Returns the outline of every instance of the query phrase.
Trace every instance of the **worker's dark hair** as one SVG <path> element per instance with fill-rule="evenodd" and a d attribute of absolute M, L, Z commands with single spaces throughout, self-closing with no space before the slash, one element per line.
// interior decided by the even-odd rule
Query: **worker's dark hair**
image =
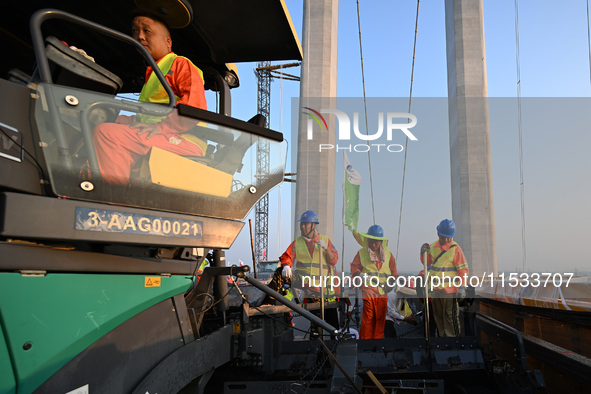
<path fill-rule="evenodd" d="M 141 17 L 141 16 L 150 18 L 161 23 L 170 31 L 170 28 L 167 22 L 162 15 L 154 11 L 142 8 L 137 8 L 131 11 L 131 18 L 132 20 L 137 17 Z"/>

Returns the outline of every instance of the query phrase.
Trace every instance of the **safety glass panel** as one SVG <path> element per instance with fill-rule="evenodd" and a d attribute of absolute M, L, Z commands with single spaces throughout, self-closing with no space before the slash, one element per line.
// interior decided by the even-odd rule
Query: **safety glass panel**
<path fill-rule="evenodd" d="M 242 220 L 255 203 L 283 179 L 286 144 L 275 139 L 253 134 L 251 124 L 234 120 L 229 125 L 218 115 L 208 116 L 206 120 L 180 115 L 176 109 L 57 85 L 39 84 L 34 107 L 34 115 L 39 135 L 39 141 L 49 172 L 50 180 L 54 193 L 62 197 L 228 219 Z M 276 136 L 281 134 L 257 127 Z"/>

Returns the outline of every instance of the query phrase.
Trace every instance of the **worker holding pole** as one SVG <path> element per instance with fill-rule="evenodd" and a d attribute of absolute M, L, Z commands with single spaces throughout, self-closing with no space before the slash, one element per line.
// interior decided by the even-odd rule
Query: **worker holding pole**
<path fill-rule="evenodd" d="M 362 284 L 363 312 L 360 333 L 360 339 L 383 339 L 387 308 L 387 294 L 390 289 L 387 278 L 398 275 L 395 259 L 387 245 L 389 240 L 385 237 L 381 226 L 375 224 L 368 228 L 367 233 L 356 233 L 356 238 L 360 244 L 364 245 L 358 252 L 351 263 L 351 276 L 363 276 Z"/>
<path fill-rule="evenodd" d="M 300 285 L 305 295 L 304 303 L 336 301 L 336 294 L 338 290 L 332 287 L 333 282 L 331 278 L 336 275 L 336 266 L 338 259 L 338 254 L 329 238 L 319 233 L 317 229 L 319 219 L 315 212 L 308 210 L 302 214 L 299 221 L 301 235 L 294 240 L 280 258 L 282 269 L 282 276 L 291 278 L 293 273 L 292 284 Z M 326 311 L 325 321 L 335 327 L 339 328 L 337 310 L 333 308 Z"/>
<path fill-rule="evenodd" d="M 460 328 L 458 298 L 462 298 L 465 294 L 469 270 L 466 258 L 461 248 L 453 239 L 455 232 L 455 223 L 451 220 L 444 218 L 437 227 L 438 240 L 430 244 L 426 243 L 421 246 L 421 260 L 428 268 L 428 279 L 427 283 L 432 301 L 433 314 L 437 328 L 440 337 L 454 337 L 460 335 Z M 427 262 L 423 261 L 426 254 Z"/>

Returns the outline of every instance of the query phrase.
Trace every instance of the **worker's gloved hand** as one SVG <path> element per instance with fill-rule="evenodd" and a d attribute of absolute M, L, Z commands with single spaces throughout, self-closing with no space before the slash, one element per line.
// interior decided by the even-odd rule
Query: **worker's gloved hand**
<path fill-rule="evenodd" d="M 457 295 L 458 299 L 464 299 L 466 296 L 466 287 L 462 286 L 460 286 L 457 291 Z"/>
<path fill-rule="evenodd" d="M 324 240 L 321 240 L 317 241 L 317 243 L 318 247 L 322 249 L 326 249 L 327 247 L 326 242 Z"/>
<path fill-rule="evenodd" d="M 282 273 L 282 277 L 285 278 L 291 278 L 292 274 L 291 267 L 287 265 L 286 264 L 283 268 Z"/>
<path fill-rule="evenodd" d="M 424 243 L 421 247 L 420 252 L 422 256 L 425 252 L 429 252 L 430 250 L 430 245 L 428 243 Z"/>

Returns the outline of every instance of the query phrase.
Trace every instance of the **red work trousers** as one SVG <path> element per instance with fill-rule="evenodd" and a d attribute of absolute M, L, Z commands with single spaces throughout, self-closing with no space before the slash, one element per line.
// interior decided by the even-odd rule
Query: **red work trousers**
<path fill-rule="evenodd" d="M 360 339 L 382 339 L 384 334 L 384 330 L 387 311 L 387 299 L 384 295 L 384 297 L 363 298 L 363 310 L 361 327 L 360 332 Z"/>
<path fill-rule="evenodd" d="M 104 180 L 110 183 L 121 184 L 128 184 L 132 166 L 137 160 L 148 153 L 151 148 L 155 146 L 170 152 L 180 155 L 203 156 L 201 148 L 172 132 L 155 135 L 148 139 L 149 133 L 138 134 L 138 130 L 123 124 L 113 123 L 103 123 L 96 127 L 93 134 L 93 138 L 101 174 Z"/>

